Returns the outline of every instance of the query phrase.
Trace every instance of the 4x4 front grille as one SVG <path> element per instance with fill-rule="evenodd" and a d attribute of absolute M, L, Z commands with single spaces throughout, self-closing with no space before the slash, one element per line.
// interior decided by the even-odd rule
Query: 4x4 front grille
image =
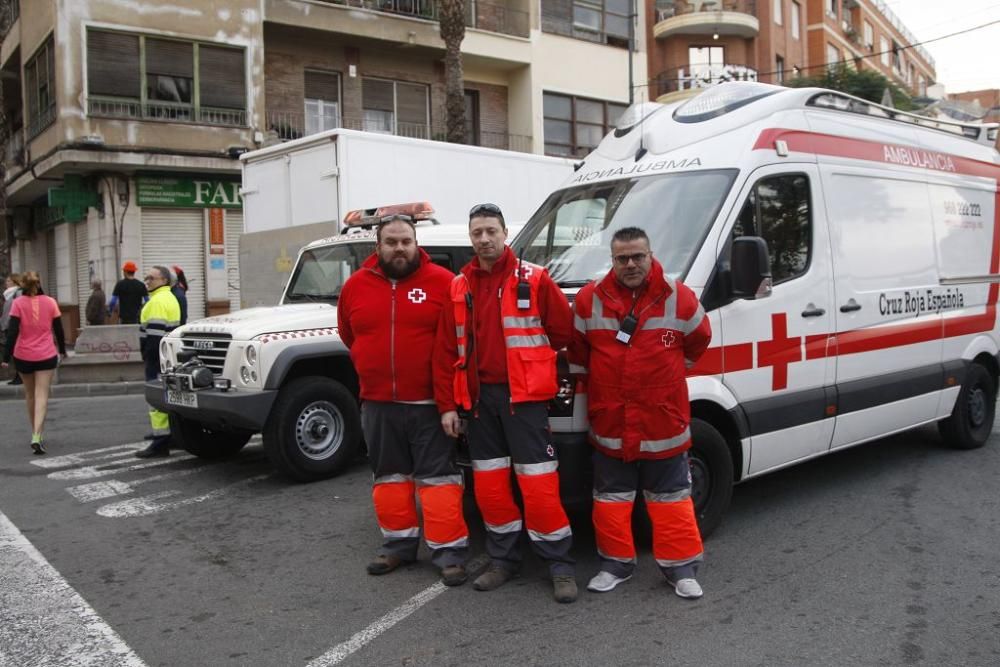
<path fill-rule="evenodd" d="M 209 369 L 216 375 L 221 375 L 224 367 L 226 355 L 231 342 L 231 335 L 225 334 L 202 334 L 190 333 L 182 336 L 181 341 L 181 350 L 194 352 Z"/>

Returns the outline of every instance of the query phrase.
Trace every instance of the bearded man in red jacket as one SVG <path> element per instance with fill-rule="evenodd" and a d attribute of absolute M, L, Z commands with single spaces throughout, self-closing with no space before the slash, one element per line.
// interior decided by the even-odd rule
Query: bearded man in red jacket
<path fill-rule="evenodd" d="M 691 599 L 702 597 L 702 590 L 696 579 L 697 566 L 703 559 L 703 548 L 691 497 L 691 479 L 687 451 L 691 447 L 690 410 L 685 371 L 701 357 L 711 340 L 710 324 L 695 294 L 680 281 L 670 278 L 653 256 L 646 232 L 634 226 L 617 230 L 611 241 L 612 268 L 605 277 L 582 288 L 574 301 L 575 329 L 568 353 L 571 370 L 584 379 L 588 389 L 589 438 L 594 449 L 593 519 L 601 569 L 587 585 L 590 591 L 607 592 L 631 577 L 637 561 L 631 530 L 631 514 L 637 490 L 641 486 L 652 525 L 654 559 L 678 596 Z"/>
<path fill-rule="evenodd" d="M 442 309 L 450 306 L 449 291 L 453 273 L 433 263 L 427 253 L 418 247 L 412 218 L 397 214 L 384 219 L 378 228 L 376 250 L 344 284 L 338 303 L 338 328 L 359 376 L 362 402 L 362 426 L 374 475 L 373 498 L 377 520 L 383 535 L 382 548 L 367 568 L 369 575 L 383 575 L 416 560 L 420 531 L 415 498 L 419 494 L 424 516 L 424 538 L 432 553 L 432 562 L 441 569 L 443 583 L 452 587 L 464 583 L 467 577 L 464 567 L 468 549 L 468 532 L 462 512 L 463 479 L 454 462 L 455 442 L 442 429 L 434 399 L 431 354 Z"/>

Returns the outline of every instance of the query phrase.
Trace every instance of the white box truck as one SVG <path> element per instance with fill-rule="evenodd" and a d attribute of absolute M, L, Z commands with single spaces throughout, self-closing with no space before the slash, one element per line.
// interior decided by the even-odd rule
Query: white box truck
<path fill-rule="evenodd" d="M 486 201 L 500 205 L 509 221 L 525 221 L 537 208 L 540 202 L 571 175 L 574 164 L 568 159 L 342 129 L 335 129 L 242 155 L 243 174 L 244 230 L 240 243 L 240 287 L 242 307 L 276 304 L 299 250 L 310 241 L 340 232 L 347 212 L 405 202 L 429 202 L 437 219 L 445 224 L 464 224 L 469 207 Z"/>

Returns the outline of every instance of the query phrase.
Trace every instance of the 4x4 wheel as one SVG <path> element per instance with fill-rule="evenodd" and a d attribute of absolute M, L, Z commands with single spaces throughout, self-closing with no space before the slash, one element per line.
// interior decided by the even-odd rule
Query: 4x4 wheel
<path fill-rule="evenodd" d="M 692 446 L 689 453 L 692 481 L 692 498 L 700 531 L 703 537 L 710 535 L 720 524 L 731 500 L 734 479 L 733 462 L 725 439 L 710 423 L 693 417 L 690 424 L 692 439 Z"/>
<path fill-rule="evenodd" d="M 953 409 L 951 416 L 939 422 L 939 432 L 948 446 L 958 449 L 974 449 L 983 446 L 987 441 L 991 433 L 995 415 L 996 389 L 994 381 L 989 371 L 981 364 L 971 363 Z"/>
<path fill-rule="evenodd" d="M 356 455 L 361 439 L 360 417 L 356 400 L 349 390 L 340 383 L 326 377 L 304 377 L 292 381 L 280 391 L 264 430 L 263 441 L 265 451 L 272 464 L 281 472 L 298 481 L 307 482 L 331 477 L 344 469 Z"/>
<path fill-rule="evenodd" d="M 212 460 L 225 458 L 235 455 L 244 447 L 252 436 L 250 431 L 228 431 L 211 429 L 194 420 L 187 419 L 174 414 L 170 414 L 171 439 L 175 445 L 200 458 Z"/>

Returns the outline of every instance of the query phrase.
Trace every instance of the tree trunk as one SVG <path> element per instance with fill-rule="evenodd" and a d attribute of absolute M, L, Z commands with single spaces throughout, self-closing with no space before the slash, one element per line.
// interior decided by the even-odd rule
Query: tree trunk
<path fill-rule="evenodd" d="M 466 143 L 465 123 L 465 107 L 464 78 L 460 47 L 465 35 L 465 0 L 439 0 L 439 14 L 440 34 L 445 43 L 445 53 L 446 137 L 447 141 L 454 143 Z"/>

